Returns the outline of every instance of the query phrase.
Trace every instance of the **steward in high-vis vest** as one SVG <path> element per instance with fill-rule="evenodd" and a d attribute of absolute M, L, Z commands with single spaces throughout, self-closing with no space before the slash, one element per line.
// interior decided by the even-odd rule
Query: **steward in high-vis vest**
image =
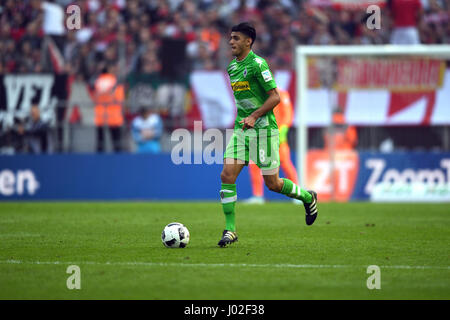
<path fill-rule="evenodd" d="M 356 127 L 347 125 L 345 122 L 344 112 L 340 109 L 333 112 L 332 118 L 333 126 L 333 131 L 328 127 L 324 134 L 324 149 L 330 152 L 334 151 L 349 150 L 354 150 L 357 144 L 358 140 L 358 136 L 357 132 Z"/>
<path fill-rule="evenodd" d="M 113 142 L 114 151 L 120 151 L 120 131 L 124 121 L 123 110 L 123 106 L 125 95 L 123 85 L 118 84 L 116 76 L 108 70 L 108 72 L 102 73 L 95 82 L 94 100 L 95 108 L 95 124 L 97 127 L 98 140 L 97 138 L 97 151 L 103 151 L 104 147 L 104 127 L 108 127 L 110 131 Z"/>

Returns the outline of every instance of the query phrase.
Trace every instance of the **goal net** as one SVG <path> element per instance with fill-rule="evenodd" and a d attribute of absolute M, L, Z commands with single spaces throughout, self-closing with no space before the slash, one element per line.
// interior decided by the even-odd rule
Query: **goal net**
<path fill-rule="evenodd" d="M 381 201 L 450 201 L 450 45 L 423 45 L 403 46 L 385 45 L 381 46 L 300 46 L 296 48 L 296 100 L 295 124 L 297 128 L 296 141 L 296 162 L 300 185 L 319 192 L 319 198 L 326 201 L 372 200 Z"/>

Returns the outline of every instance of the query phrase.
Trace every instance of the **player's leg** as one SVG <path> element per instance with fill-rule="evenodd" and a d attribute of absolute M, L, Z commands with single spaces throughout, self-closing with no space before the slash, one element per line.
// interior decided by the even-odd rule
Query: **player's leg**
<path fill-rule="evenodd" d="M 286 142 L 288 141 L 280 143 L 279 153 L 280 155 L 280 165 L 285 177 L 293 182 L 293 183 L 298 184 L 298 178 L 297 171 L 295 167 L 292 162 L 291 158 L 290 149 L 288 143 Z M 303 204 L 300 200 L 294 199 L 293 198 L 293 203 L 298 204 Z"/>
<path fill-rule="evenodd" d="M 249 168 L 249 172 L 253 196 L 245 202 L 251 204 L 263 204 L 264 202 L 264 186 L 263 179 L 261 175 L 261 171 L 257 165 L 253 162 L 250 162 L 248 168 Z"/>
<path fill-rule="evenodd" d="M 235 221 L 235 207 L 237 199 L 236 185 L 235 183 L 237 178 L 245 164 L 248 163 L 248 156 L 246 149 L 245 138 L 240 131 L 235 131 L 232 136 L 228 144 L 224 154 L 224 165 L 220 176 L 221 178 L 221 184 L 220 195 L 223 211 L 225 218 L 226 226 L 218 245 L 222 247 L 234 242 L 237 240 Z"/>
<path fill-rule="evenodd" d="M 226 226 L 218 245 L 222 247 L 234 242 L 237 240 L 235 221 L 235 206 L 237 199 L 236 185 L 235 182 L 245 163 L 237 159 L 225 158 L 224 165 L 221 174 L 221 186 L 220 195 Z"/>
<path fill-rule="evenodd" d="M 316 192 L 309 190 L 302 189 L 302 188 L 290 180 L 286 178 L 280 178 L 278 171 L 274 174 L 268 175 L 263 175 L 266 186 L 272 191 L 283 194 L 291 198 L 299 200 L 303 202 L 305 210 L 305 216 L 306 224 L 309 225 L 313 224 L 316 218 L 318 213 L 317 206 L 317 196 Z"/>
<path fill-rule="evenodd" d="M 310 203 L 312 200 L 312 195 L 306 190 L 301 188 L 296 184 L 290 180 L 286 178 L 279 178 L 279 171 L 275 172 L 273 171 L 268 174 L 264 174 L 266 171 L 264 169 L 263 174 L 264 182 L 269 189 L 274 192 L 281 193 L 291 198 L 297 199 L 303 202 Z"/>
<path fill-rule="evenodd" d="M 305 218 L 307 225 L 311 225 L 315 220 L 317 216 L 317 194 L 313 191 L 305 190 L 288 178 L 280 178 L 279 175 L 280 160 L 279 149 L 279 140 L 278 135 L 272 135 L 267 141 L 267 145 L 263 144 L 259 144 L 258 149 L 259 154 L 267 155 L 263 159 L 259 158 L 257 164 L 261 167 L 264 180 L 267 187 L 272 191 L 283 194 L 291 198 L 303 201 L 306 214 Z"/>
<path fill-rule="evenodd" d="M 298 178 L 297 171 L 295 167 L 292 162 L 291 157 L 290 150 L 289 146 L 287 142 L 280 144 L 279 152 L 280 156 L 280 161 L 281 169 L 282 169 L 285 176 L 287 178 L 296 184 L 298 184 Z"/>

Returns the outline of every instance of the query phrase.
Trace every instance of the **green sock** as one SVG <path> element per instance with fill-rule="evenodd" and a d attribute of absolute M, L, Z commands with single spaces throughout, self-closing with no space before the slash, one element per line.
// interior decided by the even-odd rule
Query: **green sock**
<path fill-rule="evenodd" d="M 235 206 L 237 198 L 236 184 L 228 184 L 222 183 L 221 186 L 220 195 L 224 214 L 225 214 L 226 225 L 225 229 L 231 231 L 236 232 L 235 221 Z"/>
<path fill-rule="evenodd" d="M 289 197 L 294 198 L 300 200 L 305 203 L 311 203 L 312 199 L 312 195 L 307 191 L 301 188 L 294 183 L 290 180 L 289 179 L 281 178 L 285 181 L 282 188 L 281 193 L 288 196 Z"/>

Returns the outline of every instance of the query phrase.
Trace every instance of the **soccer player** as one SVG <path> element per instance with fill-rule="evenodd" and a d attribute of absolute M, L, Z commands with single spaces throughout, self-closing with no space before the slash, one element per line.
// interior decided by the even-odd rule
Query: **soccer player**
<path fill-rule="evenodd" d="M 224 153 L 224 165 L 221 174 L 221 187 L 220 194 L 222 206 L 226 222 L 226 227 L 218 244 L 221 248 L 238 240 L 235 223 L 235 205 L 237 200 L 236 179 L 243 168 L 251 159 L 262 171 L 264 181 L 269 190 L 280 193 L 292 198 L 300 200 L 304 203 L 307 225 L 313 224 L 318 214 L 317 205 L 317 195 L 314 191 L 304 190 L 290 180 L 279 177 L 279 132 L 273 110 L 280 100 L 275 81 L 266 61 L 252 52 L 252 46 L 256 38 L 256 30 L 249 24 L 245 22 L 232 27 L 230 39 L 231 52 L 235 58 L 230 63 L 227 69 L 237 108 L 237 115 L 233 134 Z"/>

